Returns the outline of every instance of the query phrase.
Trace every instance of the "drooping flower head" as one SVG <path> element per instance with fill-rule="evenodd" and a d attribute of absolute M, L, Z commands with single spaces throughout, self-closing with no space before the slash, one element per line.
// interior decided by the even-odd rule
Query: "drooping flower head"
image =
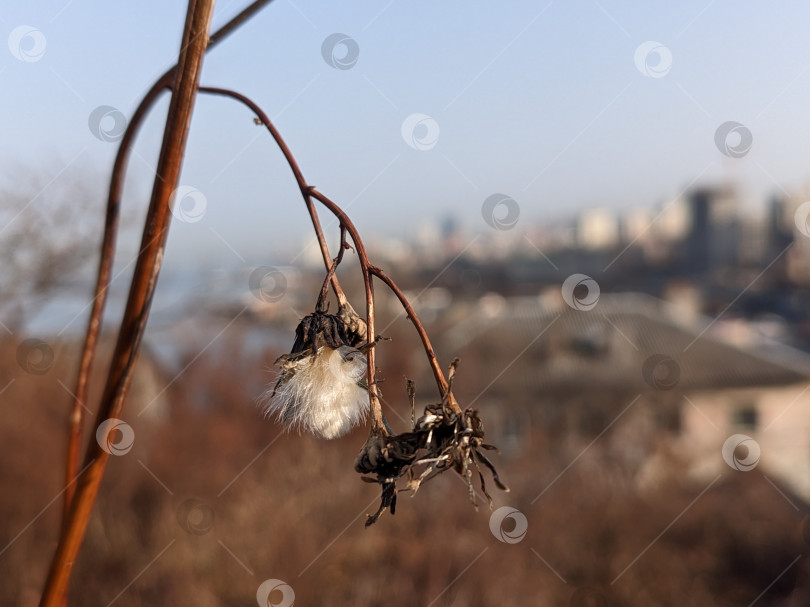
<path fill-rule="evenodd" d="M 290 354 L 283 355 L 276 362 L 281 364 L 281 371 L 273 390 L 265 394 L 265 414 L 274 416 L 289 430 L 295 428 L 325 439 L 333 439 L 341 436 L 363 421 L 369 410 L 369 400 L 366 381 L 367 359 L 361 348 L 365 338 L 365 323 L 348 304 L 340 307 L 338 314 L 333 315 L 319 309 L 302 319 L 296 330 L 296 339 Z"/>

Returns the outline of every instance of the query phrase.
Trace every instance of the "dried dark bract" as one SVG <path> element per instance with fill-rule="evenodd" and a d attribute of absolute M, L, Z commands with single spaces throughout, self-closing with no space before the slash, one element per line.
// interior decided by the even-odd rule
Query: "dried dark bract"
<path fill-rule="evenodd" d="M 458 413 L 448 404 L 457 360 L 451 366 L 449 377 L 450 385 L 441 403 L 426 406 L 423 415 L 413 422 L 413 430 L 401 434 L 384 436 L 371 434 L 355 462 L 355 469 L 362 474 L 370 474 L 375 476 L 362 478 L 367 482 L 379 483 L 383 489 L 381 503 L 376 513 L 367 517 L 366 526 L 372 525 L 387 508 L 395 513 L 397 491 L 402 490 L 416 492 L 423 483 L 447 470 L 453 469 L 464 477 L 467 483 L 471 502 L 477 507 L 475 492 L 472 482 L 472 468 L 477 471 L 483 492 L 491 508 L 492 502 L 479 464 L 483 464 L 492 473 L 495 484 L 504 491 L 509 491 L 508 487 L 502 483 L 493 465 L 481 451 L 497 449 L 493 446 L 485 443 L 483 425 L 476 409 L 467 409 Z M 408 381 L 408 392 L 413 408 L 415 399 L 413 383 Z M 398 490 L 397 483 L 403 477 L 408 478 L 405 486 Z"/>
<path fill-rule="evenodd" d="M 296 362 L 308 357 L 315 356 L 322 347 L 326 346 L 332 350 L 336 350 L 343 346 L 354 348 L 362 347 L 365 341 L 366 329 L 366 323 L 348 303 L 339 307 L 338 314 L 329 314 L 323 305 L 322 299 L 319 299 L 315 312 L 304 317 L 296 328 L 296 337 L 290 353 L 281 356 L 276 360 L 276 364 L 282 363 L 282 371 L 273 391 L 273 395 L 285 383 L 294 376 L 296 369 Z"/>
<path fill-rule="evenodd" d="M 311 353 L 325 345 L 333 349 L 346 345 L 352 347 L 358 347 L 365 341 L 366 331 L 365 321 L 357 315 L 351 305 L 347 304 L 339 307 L 338 314 L 330 314 L 320 308 L 303 318 L 296 329 L 296 338 L 290 354 Z"/>

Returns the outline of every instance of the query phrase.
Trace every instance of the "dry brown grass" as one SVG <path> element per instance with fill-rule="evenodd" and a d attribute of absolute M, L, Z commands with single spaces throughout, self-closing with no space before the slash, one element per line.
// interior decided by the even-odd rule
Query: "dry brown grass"
<path fill-rule="evenodd" d="M 549 417 L 534 412 L 520 448 L 496 460 L 513 493 L 495 495 L 496 506 L 511 505 L 528 516 L 528 534 L 519 544 L 500 543 L 489 531 L 489 510 L 470 508 L 463 481 L 449 475 L 422 488 L 414 501 L 402 494 L 395 517 L 386 514 L 375 527 L 364 529 L 365 515 L 377 509 L 378 487 L 362 483 L 351 466 L 366 433 L 362 428 L 339 440 L 327 442 L 305 436 L 279 435 L 279 427 L 260 418 L 254 402 L 276 352 L 267 352 L 261 360 L 246 357 L 235 334 L 226 346 L 200 358 L 169 389 L 170 412 L 160 419 L 137 418 L 137 405 L 129 406 L 125 418 L 136 431 L 135 447 L 127 455 L 112 458 L 73 578 L 72 605 L 252 605 L 260 582 L 273 577 L 292 585 L 298 605 L 573 605 L 748 605 L 779 577 L 755 605 L 803 605 L 810 594 L 810 566 L 803 557 L 789 567 L 796 557 L 807 552 L 801 525 L 806 506 L 794 498 L 798 513 L 757 473 L 727 473 L 617 580 L 610 584 L 705 488 L 679 479 L 677 473 L 653 492 L 640 493 L 624 458 L 623 419 L 555 482 L 535 503 L 531 502 L 582 450 L 604 426 L 576 415 L 577 398 L 569 396 L 564 405 L 568 412 L 548 431 Z M 61 491 L 65 417 L 70 397 L 57 381 L 70 385 L 75 350 L 55 345 L 56 365 L 45 375 L 25 374 L 15 359 L 16 342 L 7 340 L 0 349 L 0 390 L 14 379 L 3 394 L 0 430 L 0 550 L 0 604 L 36 605 L 56 539 L 61 501 L 48 505 Z M 191 497 L 202 501 L 214 512 L 213 526 L 200 536 L 185 531 L 176 518 L 182 503 Z M 404 374 L 399 354 L 387 360 L 385 395 L 407 417 L 406 397 L 395 381 Z M 461 368 L 469 394 L 458 393 L 461 402 L 488 380 L 481 370 Z M 624 395 L 600 395 L 608 409 Z M 513 390 L 520 394 L 520 377 L 513 377 Z M 650 449 L 663 439 L 652 436 Z"/>

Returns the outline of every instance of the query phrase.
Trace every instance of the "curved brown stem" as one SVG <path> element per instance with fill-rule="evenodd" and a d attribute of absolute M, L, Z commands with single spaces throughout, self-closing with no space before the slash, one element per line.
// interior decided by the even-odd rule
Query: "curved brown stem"
<path fill-rule="evenodd" d="M 201 86 L 199 92 L 230 97 L 242 103 L 254 112 L 259 120 L 270 132 L 280 149 L 292 171 L 306 204 L 320 246 L 325 267 L 331 280 L 333 289 L 341 305 L 349 304 L 340 286 L 336 274 L 332 270 L 333 264 L 318 216 L 311 199 L 315 198 L 330 210 L 339 220 L 342 232 L 347 230 L 355 245 L 363 274 L 366 297 L 366 311 L 368 326 L 367 341 L 371 344 L 375 340 L 374 321 L 374 310 L 372 274 L 387 284 L 396 295 L 415 327 L 421 339 L 439 390 L 443 397 L 448 391 L 448 383 L 441 369 L 426 331 L 405 295 L 393 281 L 380 269 L 371 264 L 360 236 L 353 223 L 339 206 L 313 187 L 308 185 L 295 158 L 278 130 L 261 107 L 246 96 L 226 88 Z M 386 432 L 376 390 L 370 391 L 373 416 L 373 430 Z M 368 355 L 368 386 L 375 386 L 374 348 L 371 348 Z M 448 401 L 453 410 L 461 411 L 454 397 L 450 393 Z"/>
<path fill-rule="evenodd" d="M 345 251 L 344 242 L 345 244 L 345 228 L 341 226 L 340 242 L 338 254 L 333 260 L 324 280 L 316 304 L 316 312 L 322 313 L 326 313 L 328 309 L 328 302 L 326 301 L 330 284 L 333 282 L 337 268 L 342 261 Z"/>
<path fill-rule="evenodd" d="M 170 220 L 169 201 L 179 177 L 204 54 L 208 44 L 210 24 L 215 0 L 190 0 L 188 7 L 173 89 L 144 232 L 125 311 L 96 421 L 97 428 L 105 421 L 119 416 L 130 384 L 132 371 L 139 349 L 161 265 Z M 85 466 L 76 481 L 77 485 L 50 568 L 40 603 L 40 607 L 54 607 L 63 601 L 74 562 L 83 539 L 109 456 L 109 447 L 103 448 L 99 441 L 91 440 L 88 447 Z"/>
<path fill-rule="evenodd" d="M 448 393 L 449 385 L 439 364 L 427 333 L 413 308 L 405 295 L 392 279 L 385 274 L 381 269 L 371 264 L 359 233 L 351 220 L 339 206 L 319 191 L 311 188 L 309 192 L 333 213 L 351 236 L 356 248 L 366 287 L 367 309 L 370 305 L 373 312 L 373 285 L 371 281 L 372 276 L 376 276 L 386 284 L 396 295 L 420 337 L 442 397 L 448 395 L 448 402 L 454 411 L 460 412 L 460 408 L 452 393 Z M 368 321 L 369 327 L 368 339 L 369 343 L 373 343 L 374 337 L 374 321 L 373 314 L 369 313 Z M 374 382 L 373 347 L 369 353 L 369 386 Z"/>
<path fill-rule="evenodd" d="M 270 132 L 283 154 L 295 177 L 297 183 L 306 203 L 321 250 L 327 272 L 331 270 L 332 262 L 316 210 L 312 200 L 317 199 L 329 209 L 339 220 L 342 229 L 349 233 L 355 246 L 363 274 L 366 303 L 367 343 L 373 344 L 375 339 L 374 307 L 373 286 L 369 271 L 370 263 L 361 238 L 354 225 L 340 207 L 307 183 L 292 153 L 278 131 L 264 111 L 248 97 L 231 90 L 214 87 L 200 87 L 200 92 L 222 95 L 238 100 L 251 109 Z M 367 378 L 372 416 L 372 433 L 388 434 L 384 420 L 376 388 L 376 372 L 374 347 L 367 352 L 368 367 Z M 331 278 L 333 289 L 341 305 L 350 305 L 339 284 L 336 274 L 332 271 Z"/>
<path fill-rule="evenodd" d="M 83 347 L 75 391 L 75 397 L 70 419 L 70 438 L 68 448 L 68 463 L 65 482 L 68 488 L 65 492 L 63 519 L 67 516 L 74 491 L 73 481 L 79 468 L 84 405 L 87 396 L 88 384 L 102 323 L 102 317 L 106 302 L 116 243 L 125 168 L 129 160 L 132 143 L 146 114 L 163 90 L 171 85 L 173 72 L 171 71 L 163 75 L 147 93 L 134 113 L 124 134 L 115 159 L 110 186 L 102 245 L 92 308 Z"/>
<path fill-rule="evenodd" d="M 412 306 L 405 295 L 395 282 L 382 270 L 374 265 L 369 268 L 371 273 L 385 283 L 398 299 L 405 310 L 408 318 L 413 324 L 422 342 L 438 387 L 441 394 L 454 412 L 460 413 L 461 409 L 452 393 L 449 383 L 446 379 L 438 361 L 428 335 Z"/>
<path fill-rule="evenodd" d="M 342 228 L 351 236 L 358 259 L 362 270 L 366 303 L 367 343 L 373 344 L 376 338 L 375 331 L 375 308 L 372 277 L 370 270 L 371 265 L 362 239 L 352 221 L 339 206 L 326 196 L 313 187 L 309 187 L 308 191 L 311 196 L 316 199 L 329 209 L 338 219 Z M 384 435 L 389 434 L 384 421 L 376 385 L 376 359 L 375 348 L 371 347 L 367 353 L 367 381 L 369 388 L 370 403 L 372 411 L 372 433 Z"/>
<path fill-rule="evenodd" d="M 109 189 L 105 225 L 92 307 L 84 342 L 75 386 L 73 403 L 68 422 L 68 444 L 65 481 L 66 487 L 63 511 L 63 527 L 66 520 L 75 489 L 74 482 L 78 473 L 81 456 L 81 444 L 84 415 L 84 406 L 87 399 L 88 385 L 100 333 L 115 250 L 125 172 L 130 156 L 132 144 L 148 112 L 164 89 L 170 88 L 175 79 L 176 65 L 162 75 L 147 92 L 130 119 L 116 154 Z M 255 0 L 227 23 L 211 35 L 206 52 L 223 40 L 243 23 L 272 0 Z"/>
<path fill-rule="evenodd" d="M 385 283 L 396 295 L 416 329 L 422 342 L 441 395 L 444 397 L 449 388 L 425 329 L 403 292 L 399 288 L 382 270 L 371 264 L 360 236 L 353 223 L 339 206 L 307 183 L 295 158 L 278 130 L 261 107 L 245 95 L 225 88 L 201 86 L 199 92 L 230 97 L 242 103 L 254 112 L 259 120 L 270 132 L 288 163 L 304 199 L 320 246 L 325 266 L 334 291 L 341 305 L 349 304 L 338 282 L 317 212 L 311 199 L 315 198 L 330 210 L 339 220 L 342 232 L 347 231 L 355 244 L 363 275 L 366 294 L 367 321 L 369 326 L 367 337 L 368 343 L 373 343 L 375 338 L 374 325 L 374 309 L 372 275 L 376 276 Z M 373 415 L 373 431 L 385 430 L 381 410 L 375 389 L 371 396 Z M 375 386 L 374 348 L 370 348 L 368 363 L 369 369 L 368 386 Z M 449 394 L 448 402 L 457 413 L 460 409 L 453 395 Z"/>
<path fill-rule="evenodd" d="M 242 103 L 254 112 L 259 120 L 269 131 L 285 158 L 295 178 L 307 208 L 319 245 L 326 270 L 330 270 L 332 262 L 328 247 L 310 191 L 310 187 L 307 183 L 298 164 L 289 148 L 280 133 L 263 110 L 248 97 L 232 90 L 216 87 L 200 87 L 199 92 L 229 97 Z M 333 273 L 331 277 L 332 288 L 340 305 L 345 306 L 350 305 L 339 283 L 337 276 Z"/>

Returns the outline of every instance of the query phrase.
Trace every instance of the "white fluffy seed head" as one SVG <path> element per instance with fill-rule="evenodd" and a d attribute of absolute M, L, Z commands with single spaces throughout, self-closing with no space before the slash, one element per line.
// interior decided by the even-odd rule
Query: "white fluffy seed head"
<path fill-rule="evenodd" d="M 275 390 L 270 390 L 263 396 L 265 416 L 275 416 L 289 430 L 295 428 L 309 432 L 321 438 L 332 439 L 345 434 L 364 419 L 369 409 L 369 402 L 367 390 L 359 384 L 364 380 L 367 368 L 367 357 L 359 350 L 345 345 L 335 349 L 324 346 L 320 348 L 314 356 L 308 356 L 296 361 L 287 362 Z"/>

